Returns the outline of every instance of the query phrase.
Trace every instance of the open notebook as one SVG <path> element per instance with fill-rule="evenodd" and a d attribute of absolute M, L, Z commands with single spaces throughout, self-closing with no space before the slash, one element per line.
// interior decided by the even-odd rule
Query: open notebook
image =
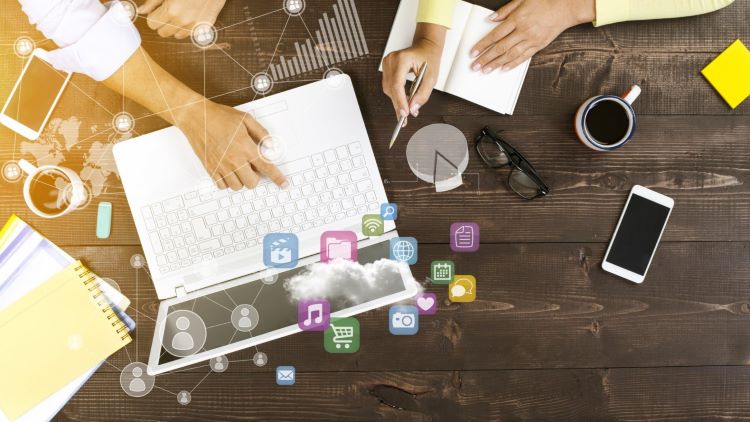
<path fill-rule="evenodd" d="M 442 57 L 440 72 L 435 88 L 462 98 L 505 115 L 513 113 L 530 61 L 526 61 L 514 69 L 505 72 L 497 71 L 486 74 L 470 70 L 474 59 L 469 56 L 471 48 L 498 24 L 487 18 L 494 12 L 483 7 L 459 1 L 456 7 L 451 28 L 448 32 Z M 416 20 L 419 0 L 402 0 L 397 13 L 385 50 L 385 55 L 411 46 L 416 26 Z"/>

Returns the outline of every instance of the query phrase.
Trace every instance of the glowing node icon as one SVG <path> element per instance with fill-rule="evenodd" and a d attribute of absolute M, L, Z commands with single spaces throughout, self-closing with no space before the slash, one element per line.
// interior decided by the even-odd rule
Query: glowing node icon
<path fill-rule="evenodd" d="M 273 84 L 273 80 L 269 74 L 263 72 L 255 75 L 252 79 L 252 87 L 256 94 L 262 95 L 267 93 L 272 90 Z"/>
<path fill-rule="evenodd" d="M 130 0 L 116 0 L 105 3 L 109 7 L 113 7 L 111 6 L 119 2 L 119 6 L 123 9 L 124 13 L 119 13 L 114 14 L 114 21 L 118 24 L 123 26 L 132 24 L 135 20 L 137 16 L 137 6 L 134 1 Z"/>
<path fill-rule="evenodd" d="M 259 314 L 256 308 L 249 304 L 238 304 L 231 313 L 231 322 L 236 330 L 244 332 L 249 332 L 256 327 L 259 321 Z"/>
<path fill-rule="evenodd" d="M 262 367 L 266 365 L 268 363 L 268 359 L 266 354 L 262 352 L 256 352 L 254 356 L 253 355 L 253 360 L 254 364 L 258 367 Z"/>
<path fill-rule="evenodd" d="M 35 48 L 35 42 L 30 37 L 26 36 L 22 36 L 17 38 L 14 44 L 14 51 L 16 55 L 22 58 L 26 58 L 32 53 Z"/>
<path fill-rule="evenodd" d="M 179 404 L 184 406 L 188 405 L 191 401 L 191 395 L 189 391 L 183 390 L 177 394 L 177 400 Z"/>
<path fill-rule="evenodd" d="M 278 273 L 268 269 L 266 269 L 259 273 L 260 275 L 260 279 L 263 283 L 267 285 L 271 285 L 275 283 L 278 279 L 279 278 Z"/>
<path fill-rule="evenodd" d="M 199 23 L 194 26 L 191 32 L 191 37 L 192 41 L 198 48 L 202 48 L 204 49 L 213 46 L 216 42 L 218 35 L 216 28 L 212 24 L 205 22 Z"/>
<path fill-rule="evenodd" d="M 276 136 L 270 135 L 261 140 L 258 145 L 260 156 L 266 161 L 276 164 L 280 164 L 285 156 L 286 149 L 285 142 Z"/>
<path fill-rule="evenodd" d="M 305 8 L 305 0 L 284 0 L 284 4 L 283 8 L 286 13 L 291 16 L 298 16 L 302 14 Z"/>
<path fill-rule="evenodd" d="M 331 67 L 326 70 L 323 75 L 323 79 L 326 83 L 327 86 L 333 88 L 337 88 L 342 85 L 342 78 L 335 78 L 346 73 L 340 69 L 335 67 Z"/>
<path fill-rule="evenodd" d="M 137 7 L 133 1 L 129 0 L 119 0 L 120 4 L 124 8 L 127 15 L 131 21 L 134 21 L 137 15 Z"/>
<path fill-rule="evenodd" d="M 229 362 L 226 356 L 222 355 L 217 357 L 211 358 L 209 362 L 209 365 L 212 371 L 220 373 L 226 371 L 228 367 Z"/>
<path fill-rule="evenodd" d="M 123 111 L 118 113 L 114 115 L 112 122 L 112 127 L 116 133 L 123 135 L 130 133 L 134 128 L 135 124 L 135 120 L 133 116 L 129 113 Z"/>
<path fill-rule="evenodd" d="M 162 345 L 166 351 L 177 357 L 185 357 L 190 356 L 202 350 L 207 338 L 207 329 L 205 323 L 199 315 L 189 310 L 181 309 L 169 313 L 164 322 Z"/>
<path fill-rule="evenodd" d="M 3 165 L 2 170 L 2 176 L 4 180 L 10 183 L 16 182 L 20 180 L 22 176 L 22 171 L 20 167 L 16 161 L 8 161 Z"/>
<path fill-rule="evenodd" d="M 148 374 L 146 370 L 146 365 L 141 362 L 132 362 L 123 368 L 120 375 L 120 381 L 121 387 L 126 394 L 132 397 L 143 397 L 150 393 L 154 386 L 155 382 L 155 377 Z"/>
<path fill-rule="evenodd" d="M 138 269 L 142 268 L 146 265 L 146 261 L 144 256 L 140 254 L 135 254 L 131 256 L 130 260 L 130 264 L 134 269 Z"/>

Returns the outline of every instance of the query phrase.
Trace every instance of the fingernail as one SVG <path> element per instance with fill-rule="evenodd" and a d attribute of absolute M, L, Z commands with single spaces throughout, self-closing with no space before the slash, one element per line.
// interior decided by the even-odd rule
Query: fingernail
<path fill-rule="evenodd" d="M 400 110 L 400 115 L 401 117 L 405 117 L 408 116 L 408 111 L 404 109 Z"/>
<path fill-rule="evenodd" d="M 411 108 L 411 112 L 412 116 L 417 117 L 419 113 L 420 105 L 415 103 L 416 104 L 413 104 Z"/>
<path fill-rule="evenodd" d="M 285 180 L 281 185 L 281 189 L 283 189 L 285 190 L 289 188 L 290 187 L 289 182 Z"/>
<path fill-rule="evenodd" d="M 488 74 L 493 71 L 492 67 L 486 67 L 481 71 L 485 74 Z"/>
<path fill-rule="evenodd" d="M 497 19 L 498 15 L 497 13 L 496 13 L 494 13 L 489 16 L 489 20 L 495 21 L 493 20 Z"/>
<path fill-rule="evenodd" d="M 408 119 L 405 119 L 401 127 L 403 128 L 407 126 Z"/>
<path fill-rule="evenodd" d="M 476 63 L 472 65 L 472 70 L 474 71 L 478 71 L 481 67 L 482 66 L 478 63 Z"/>
<path fill-rule="evenodd" d="M 470 53 L 470 57 L 472 58 L 476 58 L 479 54 L 479 51 L 477 50 L 472 50 Z"/>
<path fill-rule="evenodd" d="M 508 70 L 508 66 L 506 65 L 504 65 L 499 68 L 499 70 L 502 72 L 504 72 Z"/>

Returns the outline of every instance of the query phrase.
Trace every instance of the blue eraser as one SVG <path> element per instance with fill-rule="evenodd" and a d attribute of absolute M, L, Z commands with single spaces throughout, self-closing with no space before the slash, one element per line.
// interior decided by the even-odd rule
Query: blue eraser
<path fill-rule="evenodd" d="M 111 228 L 112 208 L 112 204 L 109 202 L 100 202 L 98 208 L 97 222 L 96 231 L 96 236 L 101 239 L 106 239 L 110 236 Z"/>

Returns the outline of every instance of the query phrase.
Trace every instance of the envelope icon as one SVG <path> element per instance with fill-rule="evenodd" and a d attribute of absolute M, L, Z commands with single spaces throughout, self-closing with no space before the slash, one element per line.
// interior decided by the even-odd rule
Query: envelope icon
<path fill-rule="evenodd" d="M 293 385 L 295 382 L 295 378 L 296 372 L 294 367 L 290 366 L 278 366 L 276 372 L 276 381 L 278 385 Z"/>

